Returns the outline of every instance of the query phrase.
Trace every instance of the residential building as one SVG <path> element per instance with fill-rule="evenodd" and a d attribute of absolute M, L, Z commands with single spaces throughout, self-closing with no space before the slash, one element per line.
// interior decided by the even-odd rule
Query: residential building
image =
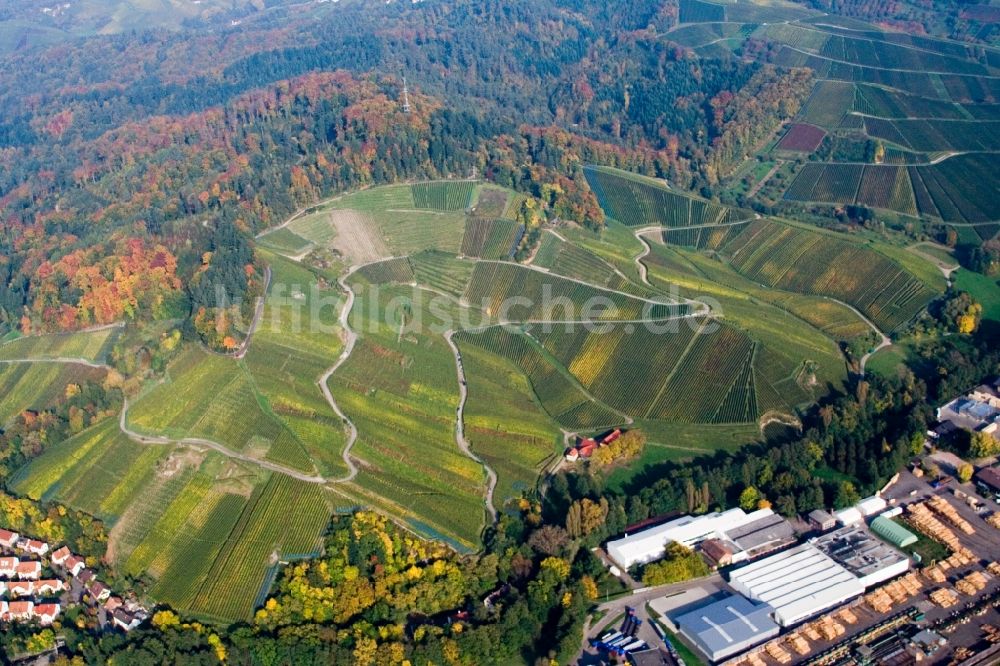
<path fill-rule="evenodd" d="M 64 590 L 65 587 L 62 581 L 57 579 L 47 579 L 45 580 L 40 580 L 34 583 L 34 593 L 41 595 L 50 595 L 58 593 Z"/>
<path fill-rule="evenodd" d="M 72 577 L 79 577 L 85 569 L 85 562 L 83 559 L 73 555 L 65 561 L 65 567 Z"/>
<path fill-rule="evenodd" d="M 4 529 L 0 529 L 0 547 L 10 549 L 14 548 L 20 538 L 19 533 Z"/>
<path fill-rule="evenodd" d="M 0 576 L 7 578 L 11 578 L 15 576 L 17 572 L 17 568 L 20 560 L 16 557 L 5 556 L 7 557 L 0 557 Z"/>
<path fill-rule="evenodd" d="M 43 555 L 48 552 L 49 548 L 48 544 L 42 541 L 22 538 L 17 542 L 17 547 L 30 553 L 37 555 Z"/>
<path fill-rule="evenodd" d="M 43 625 L 47 625 L 52 624 L 58 616 L 61 610 L 59 603 L 51 603 L 49 604 L 39 604 L 35 606 L 33 610 L 34 617 Z"/>
<path fill-rule="evenodd" d="M 21 580 L 36 580 L 40 578 L 42 568 L 40 561 L 20 561 L 17 566 L 16 571 L 17 578 Z"/>
<path fill-rule="evenodd" d="M 54 565 L 62 566 L 73 555 L 67 546 L 63 546 L 53 552 L 51 556 L 51 560 Z"/>

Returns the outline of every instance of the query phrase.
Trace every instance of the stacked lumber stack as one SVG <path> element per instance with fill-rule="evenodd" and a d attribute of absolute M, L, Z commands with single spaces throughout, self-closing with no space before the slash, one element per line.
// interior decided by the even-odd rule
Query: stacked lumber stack
<path fill-rule="evenodd" d="M 907 506 L 908 516 L 912 525 L 921 532 L 945 544 L 952 552 L 960 552 L 971 559 L 971 552 L 960 543 L 956 535 L 933 514 L 923 502 Z"/>
<path fill-rule="evenodd" d="M 746 661 L 750 666 L 767 666 L 766 662 L 760 657 L 758 653 L 754 653 L 747 656 Z"/>
<path fill-rule="evenodd" d="M 940 565 L 936 565 L 934 566 L 925 568 L 921 571 L 925 577 L 932 582 L 937 583 L 941 583 L 945 582 L 946 578 L 944 571 Z"/>
<path fill-rule="evenodd" d="M 823 635 L 826 640 L 831 641 L 845 634 L 845 629 L 843 625 L 835 621 L 829 616 L 824 616 L 817 621 L 819 631 Z"/>
<path fill-rule="evenodd" d="M 810 640 L 818 642 L 823 639 L 814 625 L 814 623 L 809 624 L 804 626 L 802 630 Z"/>
<path fill-rule="evenodd" d="M 973 595 L 984 589 L 988 585 L 985 577 L 980 571 L 973 571 L 958 581 L 955 586 L 960 592 L 969 595 Z"/>
<path fill-rule="evenodd" d="M 973 535 L 975 531 L 971 524 L 959 515 L 956 510 L 947 500 L 940 496 L 934 496 L 927 502 L 931 509 L 940 515 L 944 517 L 946 521 L 952 524 L 966 534 Z"/>
<path fill-rule="evenodd" d="M 807 655 L 811 650 L 807 641 L 797 632 L 794 632 L 786 637 L 786 642 L 795 652 L 801 656 Z"/>
<path fill-rule="evenodd" d="M 941 588 L 931 593 L 930 596 L 931 601 L 944 608 L 950 608 L 958 603 L 958 595 L 953 590 L 946 588 Z"/>
<path fill-rule="evenodd" d="M 990 525 L 996 528 L 1000 529 L 1000 512 L 995 512 L 986 518 L 986 522 Z"/>
<path fill-rule="evenodd" d="M 881 613 L 886 613 L 893 607 L 893 601 L 883 588 L 877 588 L 865 596 L 865 601 L 874 611 Z"/>
<path fill-rule="evenodd" d="M 911 596 L 898 579 L 886 584 L 883 588 L 892 600 L 894 605 L 903 603 Z"/>
<path fill-rule="evenodd" d="M 987 570 L 992 574 L 996 576 L 1000 576 L 1000 562 L 993 561 L 995 562 L 990 562 L 987 566 Z"/>
<path fill-rule="evenodd" d="M 837 612 L 837 616 L 845 623 L 849 625 L 855 624 L 858 620 L 857 616 L 854 613 L 850 608 L 844 607 Z"/>
<path fill-rule="evenodd" d="M 911 571 L 906 575 L 897 580 L 902 587 L 906 590 L 909 596 L 913 596 L 920 592 L 923 586 L 922 582 L 916 573 Z"/>
<path fill-rule="evenodd" d="M 765 650 L 769 655 L 781 664 L 789 664 L 792 660 L 791 654 L 781 647 L 777 641 L 771 641 L 766 646 Z"/>

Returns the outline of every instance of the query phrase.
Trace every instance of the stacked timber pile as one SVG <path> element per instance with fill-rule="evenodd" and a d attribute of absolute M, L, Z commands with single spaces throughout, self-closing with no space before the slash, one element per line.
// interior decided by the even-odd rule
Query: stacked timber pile
<path fill-rule="evenodd" d="M 882 587 L 892 600 L 894 605 L 900 604 L 906 601 L 911 595 L 898 579 L 896 579 Z"/>
<path fill-rule="evenodd" d="M 780 646 L 779 641 L 771 641 L 766 646 L 765 651 L 780 664 L 790 664 L 792 660 L 792 657 L 790 653 Z"/>
<path fill-rule="evenodd" d="M 804 656 L 810 653 L 811 649 L 808 642 L 797 632 L 794 632 L 786 637 L 785 641 L 795 652 L 801 656 Z"/>
<path fill-rule="evenodd" d="M 758 653 L 754 653 L 746 656 L 746 661 L 749 666 L 767 666 L 766 662 L 762 659 Z"/>
<path fill-rule="evenodd" d="M 843 635 L 846 631 L 843 625 L 835 621 L 829 616 L 824 616 L 817 621 L 818 629 L 827 641 L 831 641 Z"/>
<path fill-rule="evenodd" d="M 987 570 L 992 574 L 996 576 L 1000 576 L 1000 562 L 994 562 L 987 564 Z"/>
<path fill-rule="evenodd" d="M 995 512 L 986 518 L 986 522 L 990 525 L 996 528 L 1000 529 L 1000 512 Z"/>
<path fill-rule="evenodd" d="M 837 616 L 846 624 L 851 625 L 855 624 L 858 620 L 857 616 L 854 613 L 850 608 L 844 607 L 837 612 Z"/>
<path fill-rule="evenodd" d="M 960 580 L 956 582 L 955 586 L 957 590 L 967 595 L 973 595 L 985 588 L 987 583 L 986 579 L 980 571 L 973 571 Z"/>
<path fill-rule="evenodd" d="M 934 591 L 930 594 L 931 601 L 944 608 L 950 608 L 958 603 L 958 595 L 953 590 L 946 588 L 941 588 Z"/>
<path fill-rule="evenodd" d="M 929 581 L 936 583 L 942 583 L 946 581 L 946 576 L 940 565 L 929 567 L 922 569 L 922 573 Z"/>
<path fill-rule="evenodd" d="M 966 534 L 974 534 L 975 531 L 971 524 L 959 515 L 956 510 L 947 500 L 940 496 L 933 496 L 927 503 L 933 511 L 944 517 L 946 521 L 952 524 Z"/>
<path fill-rule="evenodd" d="M 1000 643 L 1000 629 L 990 624 L 984 624 L 982 627 L 983 632 L 986 639 L 989 643 L 994 644 Z"/>
<path fill-rule="evenodd" d="M 897 580 L 904 589 L 905 589 L 909 596 L 913 596 L 920 592 L 923 586 L 923 585 L 919 577 L 916 572 L 911 572 Z"/>
<path fill-rule="evenodd" d="M 865 602 L 874 610 L 879 613 L 886 613 L 893 607 L 893 601 L 883 588 L 877 588 L 865 596 Z"/>
<path fill-rule="evenodd" d="M 809 624 L 804 626 L 802 630 L 809 639 L 816 642 L 821 641 L 822 637 L 812 622 Z"/>
<path fill-rule="evenodd" d="M 960 543 L 956 535 L 934 515 L 925 503 L 917 503 L 907 507 L 910 521 L 915 528 L 927 535 L 943 543 L 954 553 L 960 553 L 971 561 L 972 553 Z M 950 508 L 954 508 L 946 504 Z"/>

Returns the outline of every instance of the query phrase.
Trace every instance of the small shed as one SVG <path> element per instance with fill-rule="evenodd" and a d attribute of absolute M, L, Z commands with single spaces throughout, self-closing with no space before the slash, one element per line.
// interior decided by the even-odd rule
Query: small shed
<path fill-rule="evenodd" d="M 918 541 L 918 537 L 901 525 L 883 516 L 878 516 L 871 522 L 870 527 L 871 531 L 886 541 L 898 548 L 902 549 L 914 544 Z"/>
<path fill-rule="evenodd" d="M 808 520 L 814 528 L 825 531 L 835 528 L 836 521 L 835 517 L 825 510 L 817 509 L 808 514 Z"/>

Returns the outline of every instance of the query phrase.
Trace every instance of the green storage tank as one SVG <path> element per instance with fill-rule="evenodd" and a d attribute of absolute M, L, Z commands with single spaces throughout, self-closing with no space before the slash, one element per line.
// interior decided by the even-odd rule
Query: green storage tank
<path fill-rule="evenodd" d="M 870 527 L 873 532 L 885 540 L 898 548 L 904 548 L 918 542 L 918 537 L 901 525 L 889 519 L 882 516 L 878 516 L 871 522 Z"/>

